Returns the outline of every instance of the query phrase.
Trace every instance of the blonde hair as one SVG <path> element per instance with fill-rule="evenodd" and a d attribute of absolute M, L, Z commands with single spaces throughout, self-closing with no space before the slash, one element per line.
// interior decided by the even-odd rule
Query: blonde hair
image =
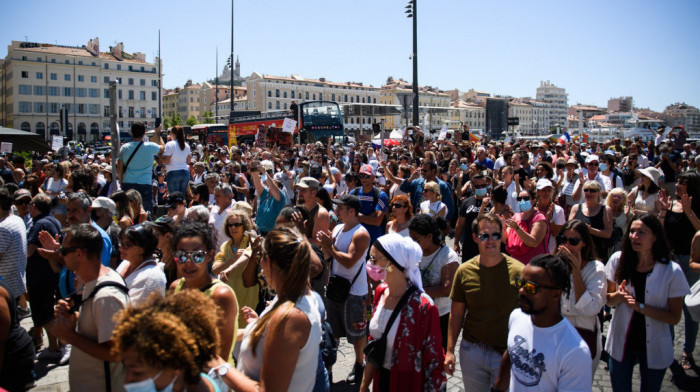
<path fill-rule="evenodd" d="M 428 190 L 433 191 L 436 196 L 437 199 L 440 200 L 442 199 L 442 195 L 441 195 L 438 183 L 433 181 L 427 181 L 424 186 L 424 190 Z"/>
<path fill-rule="evenodd" d="M 249 216 L 242 210 L 237 210 L 233 209 L 225 218 L 224 225 L 228 224 L 230 218 L 234 217 L 239 218 L 243 224 L 244 234 L 254 230 Z M 232 239 L 229 228 L 226 228 L 225 232 L 226 236 Z"/>
<path fill-rule="evenodd" d="M 621 195 L 622 197 L 622 201 L 621 205 L 623 209 L 627 205 L 628 201 L 628 197 L 626 192 L 622 189 L 618 188 L 613 188 L 608 194 L 605 201 L 605 205 L 612 207 L 612 196 L 617 195 Z"/>
<path fill-rule="evenodd" d="M 602 197 L 602 193 L 603 189 L 599 182 L 598 182 L 594 180 L 589 180 L 584 183 L 583 189 L 592 188 L 596 189 L 598 194 L 598 200 L 600 201 Z"/>

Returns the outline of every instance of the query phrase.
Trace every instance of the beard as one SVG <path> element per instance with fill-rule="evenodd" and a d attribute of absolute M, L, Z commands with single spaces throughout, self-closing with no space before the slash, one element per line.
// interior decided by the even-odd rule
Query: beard
<path fill-rule="evenodd" d="M 521 311 L 526 314 L 531 315 L 537 315 L 543 313 L 545 310 L 545 308 L 537 309 L 536 310 L 533 304 L 527 297 L 520 295 L 519 294 L 519 299 L 522 303 L 520 305 Z"/>

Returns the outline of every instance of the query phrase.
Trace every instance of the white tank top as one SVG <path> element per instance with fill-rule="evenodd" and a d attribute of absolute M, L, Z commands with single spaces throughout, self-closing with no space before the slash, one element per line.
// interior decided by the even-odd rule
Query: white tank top
<path fill-rule="evenodd" d="M 334 229 L 332 235 L 335 247 L 342 252 L 347 252 L 354 235 L 357 230 L 362 230 L 367 231 L 362 224 L 358 224 L 347 232 L 343 232 L 344 224 L 339 224 Z M 360 268 L 365 268 L 365 260 L 364 255 L 350 268 L 346 268 L 334 259 L 332 263 L 331 274 L 343 277 L 351 282 L 354 278 Z M 367 272 L 361 271 L 351 288 L 349 294 L 357 296 L 363 296 L 368 294 L 367 279 Z"/>
<path fill-rule="evenodd" d="M 321 319 L 317 300 L 313 293 L 309 293 L 298 300 L 295 307 L 304 312 L 310 321 L 311 327 L 307 341 L 300 351 L 289 387 L 287 391 L 312 391 L 316 380 L 316 373 L 319 362 L 319 352 L 322 335 Z M 241 345 L 239 361 L 237 368 L 247 376 L 259 382 L 262 368 L 263 350 L 267 329 L 263 334 L 257 345 L 254 357 L 250 339 L 250 335 L 255 327 L 256 321 L 246 327 Z M 268 312 L 279 298 L 276 297 L 260 316 Z"/>

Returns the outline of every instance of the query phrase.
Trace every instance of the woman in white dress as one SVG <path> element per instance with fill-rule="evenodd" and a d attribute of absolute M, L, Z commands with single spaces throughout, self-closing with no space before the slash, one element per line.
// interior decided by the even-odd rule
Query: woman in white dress
<path fill-rule="evenodd" d="M 441 200 L 441 195 L 438 183 L 433 181 L 425 182 L 423 193 L 425 200 L 420 205 L 420 209 L 421 213 L 429 214 L 434 217 L 438 217 L 445 218 L 447 211 L 447 207 Z"/>

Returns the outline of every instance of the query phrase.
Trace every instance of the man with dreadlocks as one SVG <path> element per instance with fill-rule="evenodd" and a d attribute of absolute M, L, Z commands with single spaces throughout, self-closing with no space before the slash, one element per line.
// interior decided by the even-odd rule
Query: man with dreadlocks
<path fill-rule="evenodd" d="M 509 391 L 551 391 L 555 390 L 578 391 L 592 391 L 591 362 L 590 352 L 585 342 L 568 320 L 561 315 L 560 304 L 562 293 L 568 294 L 571 288 L 568 265 L 557 255 L 542 254 L 535 257 L 525 266 L 516 282 L 519 289 L 519 309 L 515 309 L 511 314 L 509 322 L 508 349 L 504 354 L 496 383 L 491 386 L 491 391 L 504 391 L 510 387 Z"/>

